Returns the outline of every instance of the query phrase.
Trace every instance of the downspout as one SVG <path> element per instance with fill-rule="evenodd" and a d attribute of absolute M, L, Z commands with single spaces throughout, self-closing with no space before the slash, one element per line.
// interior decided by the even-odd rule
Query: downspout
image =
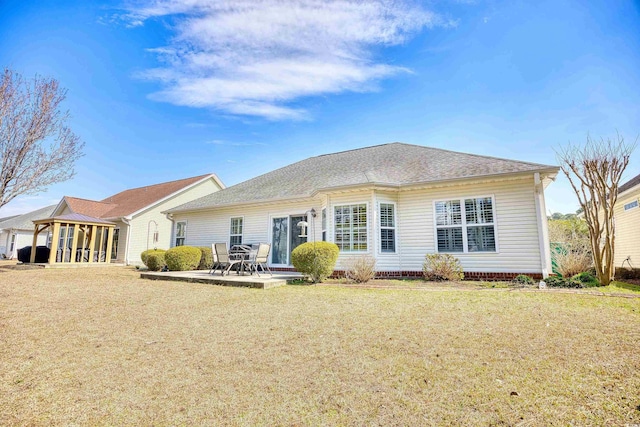
<path fill-rule="evenodd" d="M 534 175 L 534 195 L 536 211 L 538 229 L 539 247 L 540 251 L 541 267 L 543 279 L 547 278 L 552 269 L 551 260 L 550 246 L 547 221 L 546 216 L 546 206 L 544 198 L 544 187 L 540 178 L 540 174 L 536 172 Z"/>
<path fill-rule="evenodd" d="M 130 265 L 129 258 L 129 247 L 131 232 L 131 225 L 130 220 L 122 216 L 121 221 L 127 225 L 127 233 L 125 245 L 125 265 Z"/>
<path fill-rule="evenodd" d="M 165 213 L 166 218 L 170 221 L 171 221 L 171 228 L 169 244 L 169 248 L 173 247 L 172 244 L 174 242 L 174 238 L 175 226 L 173 215 L 172 213 Z"/>

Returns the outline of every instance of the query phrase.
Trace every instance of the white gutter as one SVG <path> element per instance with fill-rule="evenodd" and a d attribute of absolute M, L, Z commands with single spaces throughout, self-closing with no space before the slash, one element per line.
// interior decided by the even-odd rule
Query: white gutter
<path fill-rule="evenodd" d="M 400 191 L 434 187 L 438 187 L 464 184 L 472 182 L 480 182 L 502 178 L 511 177 L 515 179 L 522 177 L 531 176 L 532 171 L 526 171 L 522 172 L 514 172 L 449 179 L 418 182 L 408 184 L 371 182 L 348 185 L 329 187 L 324 187 L 313 190 L 309 195 L 301 195 L 293 198 L 285 197 L 281 197 L 244 202 L 235 202 L 219 204 L 210 206 L 185 209 L 172 208 L 160 213 L 183 213 L 203 211 L 233 207 L 234 208 L 238 207 L 257 206 L 284 202 L 288 203 L 305 202 L 315 200 L 319 194 L 324 193 L 347 191 L 367 190 L 371 188 Z M 552 179 L 557 175 L 559 168 L 553 167 L 551 168 L 541 169 L 535 174 L 543 173 Z"/>
<path fill-rule="evenodd" d="M 544 187 L 540 177 L 540 173 L 534 173 L 534 196 L 538 229 L 539 245 L 541 263 L 541 267 L 543 278 L 547 278 L 552 270 L 551 260 L 550 245 L 548 231 L 548 227 L 546 215 L 546 206 L 544 196 Z"/>

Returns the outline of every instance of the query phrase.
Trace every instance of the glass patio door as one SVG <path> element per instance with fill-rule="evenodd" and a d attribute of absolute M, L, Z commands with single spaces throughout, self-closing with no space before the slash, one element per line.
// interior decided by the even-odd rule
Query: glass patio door
<path fill-rule="evenodd" d="M 305 220 L 304 216 L 299 215 L 297 216 L 277 217 L 272 219 L 272 234 L 271 263 L 281 265 L 290 265 L 290 255 L 291 251 L 301 244 L 307 241 L 307 237 L 300 237 L 301 229 L 297 226 L 298 222 Z"/>

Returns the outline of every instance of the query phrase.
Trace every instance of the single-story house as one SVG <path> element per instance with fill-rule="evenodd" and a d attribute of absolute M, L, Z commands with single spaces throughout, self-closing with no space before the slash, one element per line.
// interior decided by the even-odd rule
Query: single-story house
<path fill-rule="evenodd" d="M 277 270 L 292 270 L 290 252 L 302 242 L 323 240 L 336 243 L 340 249 L 337 270 L 344 269 L 351 258 L 364 255 L 375 257 L 378 276 L 420 276 L 425 255 L 431 253 L 449 253 L 458 257 L 468 278 L 508 278 L 523 273 L 545 278 L 551 270 L 544 190 L 558 173 L 559 167 L 464 153 L 402 143 L 391 143 L 309 158 L 167 210 L 167 214 L 174 222 L 174 246 L 183 244 L 205 246 L 215 242 L 225 242 L 229 244 L 267 242 L 271 244 L 270 267 Z M 309 224 L 308 230 L 303 229 L 302 221 Z"/>
<path fill-rule="evenodd" d="M 17 250 L 23 247 L 32 245 L 34 229 L 34 225 L 33 221 L 51 216 L 56 205 L 51 205 L 34 211 L 4 219 L 0 223 L 0 258 L 8 258 L 13 259 L 17 258 Z M 44 233 L 37 237 L 37 245 L 43 246 L 48 244 L 48 235 Z"/>
<path fill-rule="evenodd" d="M 52 223 L 56 221 L 66 223 L 86 222 L 107 225 L 113 230 L 113 235 L 101 239 L 103 247 L 98 249 L 106 252 L 108 246 L 108 239 L 111 239 L 111 262 L 141 265 L 140 253 L 148 249 L 159 248 L 168 249 L 173 241 L 173 222 L 160 212 L 226 188 L 214 173 L 189 178 L 126 190 L 99 201 L 64 196 L 57 205 L 42 209 L 19 217 L 23 228 L 14 246 L 14 250 L 31 245 L 35 229 L 34 222 L 50 219 Z M 71 248 L 75 233 L 74 226 L 68 225 L 69 230 L 65 230 L 64 224 L 58 236 L 57 248 Z M 50 247 L 51 228 L 46 228 L 37 238 L 38 245 L 46 245 Z M 69 239 L 65 246 L 64 238 Z"/>
<path fill-rule="evenodd" d="M 640 268 L 640 174 L 620 186 L 618 190 L 618 198 L 614 209 L 615 231 L 615 252 L 614 265 L 617 267 L 627 267 Z"/>
<path fill-rule="evenodd" d="M 79 214 L 115 223 L 111 256 L 112 261 L 131 265 L 142 265 L 140 255 L 144 250 L 156 248 L 168 249 L 173 241 L 173 222 L 160 212 L 226 188 L 215 174 L 207 174 L 189 178 L 126 190 L 99 201 L 89 200 L 66 196 L 62 199 L 53 211 L 52 217 L 74 214 Z"/>

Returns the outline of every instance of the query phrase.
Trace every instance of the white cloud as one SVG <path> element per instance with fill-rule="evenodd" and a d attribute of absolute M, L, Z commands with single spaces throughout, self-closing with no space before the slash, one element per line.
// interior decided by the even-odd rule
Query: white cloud
<path fill-rule="evenodd" d="M 374 90 L 378 80 L 409 71 L 402 67 L 376 62 L 372 52 L 375 47 L 401 44 L 424 27 L 447 26 L 451 23 L 413 3 L 400 0 L 335 0 L 331 1 L 313 0 L 154 0 L 129 8 L 127 18 L 130 25 L 142 25 L 149 19 L 171 18 L 175 35 L 166 46 L 149 49 L 162 61 L 163 66 L 141 72 L 138 76 L 162 82 L 163 89 L 151 95 L 152 99 L 193 107 L 210 107 L 230 114 L 258 116 L 276 120 L 306 118 L 307 112 L 291 104 L 301 97 L 356 91 Z"/>

